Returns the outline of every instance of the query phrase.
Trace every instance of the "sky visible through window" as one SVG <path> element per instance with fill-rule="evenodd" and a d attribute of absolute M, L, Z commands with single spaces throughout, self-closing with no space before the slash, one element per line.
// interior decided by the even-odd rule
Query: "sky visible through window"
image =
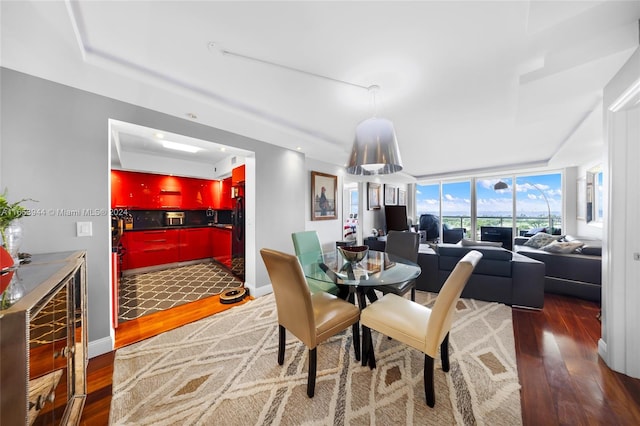
<path fill-rule="evenodd" d="M 517 216 L 525 216 L 534 217 L 548 214 L 548 208 L 544 197 L 546 196 L 552 216 L 561 216 L 562 209 L 561 173 L 543 175 L 516 177 L 516 186 Z M 478 216 L 512 217 L 512 178 L 500 178 L 476 179 L 476 192 L 478 211 Z M 448 216 L 469 215 L 471 210 L 470 189 L 470 180 L 457 183 L 443 183 L 443 215 Z M 418 215 L 426 213 L 439 215 L 439 185 L 416 185 L 416 208 Z M 502 190 L 494 191 L 494 184 L 500 180 L 508 184 L 510 188 Z"/>

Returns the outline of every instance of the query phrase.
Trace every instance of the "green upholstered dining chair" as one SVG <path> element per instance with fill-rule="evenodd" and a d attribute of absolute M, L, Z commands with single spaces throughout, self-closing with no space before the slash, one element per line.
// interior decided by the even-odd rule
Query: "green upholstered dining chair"
<path fill-rule="evenodd" d="M 295 252 L 301 264 L 305 265 L 316 262 L 323 254 L 322 247 L 320 243 L 318 235 L 316 231 L 304 231 L 292 233 L 292 238 Z M 335 295 L 339 295 L 339 289 L 334 283 L 308 278 L 306 280 L 311 293 L 315 293 L 321 291 Z"/>
<path fill-rule="evenodd" d="M 420 241 L 420 234 L 415 232 L 393 231 L 388 231 L 386 243 L 385 252 L 391 255 L 394 255 L 417 264 Z M 403 296 L 409 291 L 411 291 L 411 300 L 415 302 L 416 280 L 414 279 L 399 284 L 379 286 L 375 288 L 384 294 L 391 293 Z"/>
<path fill-rule="evenodd" d="M 457 302 L 468 280 L 483 254 L 473 249 L 460 259 L 441 289 L 432 309 L 394 294 L 387 294 L 361 311 L 362 337 L 362 365 L 368 364 L 372 370 L 376 366 L 371 335 L 371 329 L 423 352 L 425 357 L 423 378 L 427 405 L 433 407 L 435 403 L 434 380 L 434 362 L 439 346 L 441 357 L 442 368 L 446 373 L 449 369 L 448 341 Z"/>
<path fill-rule="evenodd" d="M 351 326 L 353 335 L 353 344 L 356 360 L 360 360 L 360 342 L 359 321 L 360 311 L 357 306 L 328 293 L 321 291 L 311 294 L 308 290 L 301 264 L 295 256 L 270 249 L 262 248 L 260 252 L 271 281 L 276 303 L 279 331 L 278 364 L 283 366 L 286 340 L 286 331 L 290 332 L 304 344 L 309 350 L 309 360 L 307 390 L 307 395 L 313 398 L 315 386 L 317 359 L 317 345 Z"/>

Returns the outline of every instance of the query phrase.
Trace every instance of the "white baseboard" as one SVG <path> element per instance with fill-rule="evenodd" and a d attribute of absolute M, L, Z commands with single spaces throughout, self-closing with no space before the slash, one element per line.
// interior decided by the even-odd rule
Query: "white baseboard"
<path fill-rule="evenodd" d="M 598 352 L 600 357 L 606 362 L 607 358 L 607 344 L 601 337 L 598 341 Z"/>
<path fill-rule="evenodd" d="M 88 343 L 88 358 L 92 358 L 112 351 L 115 343 L 112 337 L 107 337 L 100 339 Z"/>
<path fill-rule="evenodd" d="M 268 286 L 262 286 L 257 288 L 249 287 L 250 295 L 254 297 L 259 297 L 264 296 L 273 292 L 272 286 L 270 285 L 266 285 Z"/>

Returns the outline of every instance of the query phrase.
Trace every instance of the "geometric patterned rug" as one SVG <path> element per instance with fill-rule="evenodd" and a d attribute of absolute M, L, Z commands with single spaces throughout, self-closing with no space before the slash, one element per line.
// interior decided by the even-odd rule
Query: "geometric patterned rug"
<path fill-rule="evenodd" d="M 209 262 L 196 264 L 158 271 L 122 277 L 120 284 L 119 299 L 119 310 L 118 321 L 122 322 L 138 318 L 144 315 L 164 310 L 207 297 L 219 294 L 227 289 L 241 286 L 242 282 L 216 263 Z"/>
<path fill-rule="evenodd" d="M 350 329 L 321 344 L 317 352 L 317 380 L 314 398 L 306 396 L 308 350 L 288 332 L 284 366 L 277 365 L 277 314 L 273 295 L 271 294 L 119 350 L 115 355 L 110 425 L 321 425 L 422 424 L 445 425 L 458 424 L 517 425 L 522 423 L 517 369 L 510 307 L 500 304 L 460 298 L 450 336 L 450 372 L 442 372 L 439 357 L 435 361 L 435 408 L 429 408 L 425 402 L 423 379 L 424 354 L 373 331 L 377 368 L 372 371 L 355 360 Z M 418 302 L 431 305 L 435 295 L 418 291 L 416 297 Z"/>

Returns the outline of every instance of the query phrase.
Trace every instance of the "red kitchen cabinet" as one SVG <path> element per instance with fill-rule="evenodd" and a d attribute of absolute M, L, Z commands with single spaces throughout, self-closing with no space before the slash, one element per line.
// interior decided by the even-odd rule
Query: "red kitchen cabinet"
<path fill-rule="evenodd" d="M 217 209 L 231 209 L 230 195 L 232 177 L 222 182 L 218 181 L 202 179 L 161 175 L 146 173 L 112 170 L 111 175 L 111 208 L 178 210 L 202 210 L 210 208 Z"/>
<path fill-rule="evenodd" d="M 154 193 L 145 208 L 154 209 L 166 209 L 173 210 L 182 209 L 183 201 L 183 181 L 180 177 L 160 175 L 143 174 L 142 178 L 148 180 L 152 192 Z"/>
<path fill-rule="evenodd" d="M 228 178 L 223 180 L 221 185 L 220 200 L 219 209 L 225 209 L 229 210 L 233 209 L 233 199 L 231 198 L 232 190 L 232 178 Z"/>
<path fill-rule="evenodd" d="M 212 228 L 184 228 L 180 230 L 180 241 L 179 260 L 184 261 L 212 258 L 211 233 Z"/>
<path fill-rule="evenodd" d="M 179 229 L 162 230 L 132 231 L 126 233 L 126 245 L 123 245 L 126 251 L 125 255 L 127 258 L 126 265 L 126 269 L 133 269 L 164 264 L 178 262 L 179 258 Z M 123 270 L 125 268 L 123 263 Z"/>
<path fill-rule="evenodd" d="M 119 171 L 113 170 L 115 171 L 111 171 L 111 208 L 121 208 L 127 206 L 124 202 L 123 181 L 122 175 Z"/>
<path fill-rule="evenodd" d="M 215 227 L 211 229 L 212 231 L 212 255 L 215 260 L 231 269 L 232 251 L 232 230 L 224 228 L 215 228 Z"/>
<path fill-rule="evenodd" d="M 153 208 L 158 202 L 157 175 L 115 170 L 111 170 L 111 204 L 112 208 Z"/>
<path fill-rule="evenodd" d="M 209 194 L 210 193 L 212 198 L 212 202 L 211 206 L 214 210 L 227 209 L 232 209 L 233 205 L 231 197 L 231 184 L 232 178 L 227 178 L 227 179 L 216 181 L 211 181 Z"/>
<path fill-rule="evenodd" d="M 232 184 L 233 186 L 237 186 L 245 182 L 245 165 L 242 165 L 232 169 Z"/>

